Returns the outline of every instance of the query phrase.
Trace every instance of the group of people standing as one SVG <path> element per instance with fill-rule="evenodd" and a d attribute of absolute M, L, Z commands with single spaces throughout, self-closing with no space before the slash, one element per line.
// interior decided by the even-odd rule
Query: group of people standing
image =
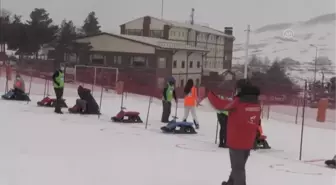
<path fill-rule="evenodd" d="M 260 123 L 261 109 L 259 98 L 260 92 L 259 88 L 251 84 L 251 82 L 246 79 L 237 80 L 234 97 L 227 98 L 216 96 L 217 107 L 213 107 L 217 110 L 217 118 L 220 125 L 219 142 L 219 147 L 224 148 L 229 148 L 229 152 L 231 165 L 231 173 L 227 181 L 223 181 L 221 185 L 246 185 L 245 166 L 251 151 L 254 147 L 255 139 L 257 134 L 258 124 Z M 191 112 L 196 129 L 199 129 L 199 123 L 197 118 L 195 109 L 197 105 L 197 92 L 193 82 L 190 78 L 184 88 L 184 115 L 183 120 L 186 121 L 190 112 Z M 175 78 L 168 78 L 167 85 L 163 90 L 163 97 L 162 101 L 163 105 L 163 112 L 161 121 L 165 123 L 169 122 L 169 118 L 171 111 L 171 102 L 174 98 L 177 106 L 178 101 L 174 87 L 175 83 Z"/>
<path fill-rule="evenodd" d="M 197 90 L 192 79 L 189 79 L 186 84 L 184 88 L 184 114 L 183 121 L 186 122 L 190 112 L 192 116 L 194 125 L 196 129 L 199 129 L 199 124 L 196 113 L 196 106 L 198 105 Z M 171 112 L 171 108 L 172 104 L 171 102 L 174 98 L 176 104 L 176 108 L 177 110 L 178 101 L 175 90 L 175 80 L 172 76 L 167 80 L 167 84 L 163 90 L 163 96 L 162 100 L 163 110 L 161 120 L 161 122 L 166 123 L 168 123 Z"/>

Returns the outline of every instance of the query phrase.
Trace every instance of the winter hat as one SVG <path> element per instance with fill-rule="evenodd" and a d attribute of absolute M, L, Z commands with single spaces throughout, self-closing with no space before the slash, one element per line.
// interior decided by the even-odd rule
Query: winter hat
<path fill-rule="evenodd" d="M 175 84 L 175 78 L 173 77 L 169 77 L 167 80 L 168 84 L 169 83 Z"/>

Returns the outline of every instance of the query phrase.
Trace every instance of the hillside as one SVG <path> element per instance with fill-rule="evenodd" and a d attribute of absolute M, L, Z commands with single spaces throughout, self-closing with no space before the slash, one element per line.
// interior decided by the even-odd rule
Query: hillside
<path fill-rule="evenodd" d="M 288 69 L 288 73 L 290 73 L 292 77 L 302 79 L 312 79 L 313 75 L 316 49 L 309 45 L 313 44 L 318 47 L 318 55 L 319 57 L 317 69 L 318 72 L 317 77 L 320 81 L 322 72 L 323 72 L 326 78 L 335 75 L 335 44 L 336 14 L 332 13 L 315 17 L 305 21 L 289 23 L 283 23 L 267 25 L 251 31 L 250 39 L 249 52 L 250 56 L 255 55 L 261 58 L 268 57 L 270 60 L 286 58 L 290 58 L 298 62 L 289 64 Z M 244 61 L 245 52 L 244 54 L 244 43 L 235 43 L 234 48 L 234 62 L 242 64 Z"/>

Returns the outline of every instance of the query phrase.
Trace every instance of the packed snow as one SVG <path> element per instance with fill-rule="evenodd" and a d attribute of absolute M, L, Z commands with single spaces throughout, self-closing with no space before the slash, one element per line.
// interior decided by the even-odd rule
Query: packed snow
<path fill-rule="evenodd" d="M 31 91 L 31 102 L 6 101 L 1 99 L 0 110 L 2 114 L 2 121 L 0 125 L 0 143 L 1 147 L 0 158 L 0 185 L 112 185 L 129 185 L 133 184 L 142 185 L 219 185 L 223 180 L 227 180 L 230 170 L 230 163 L 227 149 L 219 149 L 215 143 L 216 121 L 216 114 L 204 104 L 198 108 L 198 115 L 201 125 L 197 135 L 171 135 L 161 133 L 159 128 L 164 125 L 160 122 L 161 110 L 160 100 L 154 99 L 151 105 L 148 120 L 148 128 L 145 130 L 145 124 L 127 124 L 113 123 L 109 118 L 118 112 L 120 108 L 121 96 L 111 92 L 103 92 L 102 117 L 66 114 L 60 115 L 54 114 L 52 108 L 37 107 L 36 102 L 43 98 L 43 80 L 33 80 Z M 304 127 L 303 160 L 298 160 L 299 153 L 301 125 L 288 124 L 271 118 L 263 121 L 264 131 L 273 149 L 268 151 L 253 151 L 247 163 L 247 185 L 294 185 L 298 184 L 311 185 L 321 184 L 326 185 L 335 185 L 335 170 L 324 167 L 323 160 L 332 158 L 336 152 L 335 135 L 335 130 L 312 127 Z M 149 103 L 149 97 L 127 94 L 124 103 L 128 110 L 139 111 L 145 122 Z M 67 85 L 64 96 L 69 107 L 73 105 L 77 96 L 75 85 Z M 95 86 L 94 95 L 99 103 L 100 97 L 100 88 Z M 177 115 L 181 118 L 183 111 L 183 106 L 178 106 Z M 0 84 L 3 92 L 5 81 L 1 79 Z"/>

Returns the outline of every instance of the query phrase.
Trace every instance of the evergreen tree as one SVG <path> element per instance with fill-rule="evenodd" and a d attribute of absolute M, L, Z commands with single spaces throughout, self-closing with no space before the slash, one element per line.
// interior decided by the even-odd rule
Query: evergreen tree
<path fill-rule="evenodd" d="M 96 16 L 95 12 L 90 12 L 85 20 L 83 25 L 82 28 L 82 29 L 85 34 L 86 35 L 90 35 L 94 34 L 101 33 L 101 29 L 100 31 L 101 26 L 99 25 L 98 18 Z"/>
<path fill-rule="evenodd" d="M 57 26 L 53 24 L 53 20 L 49 17 L 49 13 L 44 9 L 35 8 L 31 13 L 30 16 L 30 20 L 27 21 L 27 31 L 30 39 L 29 39 L 32 43 L 31 47 L 32 47 L 34 52 L 37 56 L 38 52 L 43 45 L 51 42 L 55 40 L 57 31 L 58 31 L 58 26 Z"/>
<path fill-rule="evenodd" d="M 77 37 L 76 28 L 73 23 L 72 21 L 63 20 L 60 27 L 59 34 L 57 38 L 57 44 L 62 47 L 66 47 L 70 45 L 76 38 Z"/>

